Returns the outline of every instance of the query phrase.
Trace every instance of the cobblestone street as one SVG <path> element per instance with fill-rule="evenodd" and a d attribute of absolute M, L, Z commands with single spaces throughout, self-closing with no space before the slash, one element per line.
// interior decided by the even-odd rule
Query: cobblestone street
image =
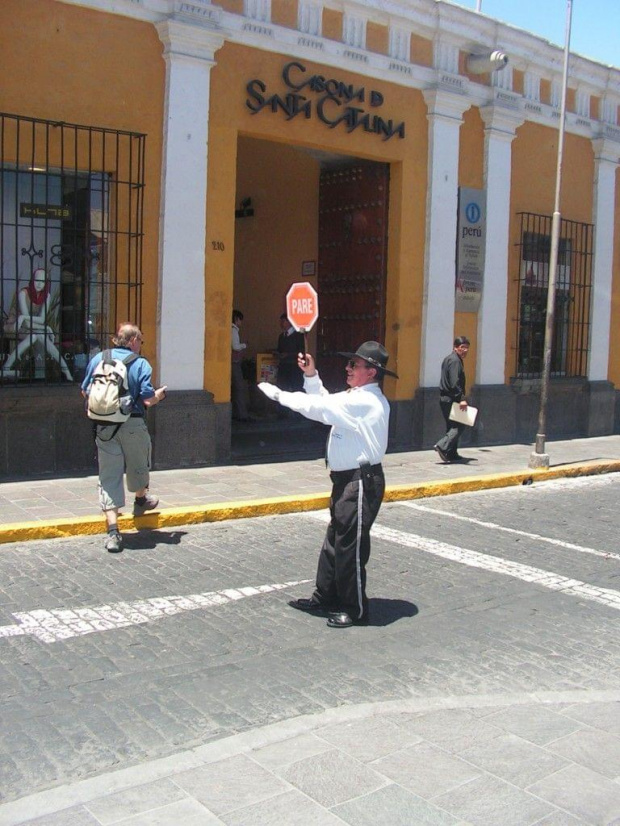
<path fill-rule="evenodd" d="M 99 536 L 4 546 L 0 557 L 2 613 L 0 633 L 2 716 L 2 791 L 5 801 L 111 770 L 138 764 L 295 717 L 358 704 L 417 700 L 427 702 L 495 696 L 500 706 L 508 695 L 617 692 L 620 672 L 619 618 L 618 479 L 613 475 L 385 505 L 375 528 L 370 567 L 371 626 L 340 631 L 327 630 L 324 619 L 292 612 L 285 601 L 309 593 L 324 528 L 325 512 L 271 517 L 189 527 L 172 532 L 140 532 L 128 537 L 128 549 L 119 556 L 103 553 Z M 604 749 L 613 768 L 610 784 L 620 776 L 620 731 L 617 720 Z M 567 736 L 580 727 L 573 721 L 557 734 Z"/>

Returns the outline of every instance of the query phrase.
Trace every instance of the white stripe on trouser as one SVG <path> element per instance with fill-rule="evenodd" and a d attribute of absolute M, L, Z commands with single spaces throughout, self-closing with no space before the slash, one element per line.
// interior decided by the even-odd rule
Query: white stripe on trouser
<path fill-rule="evenodd" d="M 359 614 L 358 619 L 362 619 L 364 607 L 363 604 L 360 555 L 363 519 L 363 495 L 364 491 L 363 484 L 363 477 L 361 476 L 359 481 L 358 492 L 357 515 L 356 555 L 356 569 L 359 607 Z"/>

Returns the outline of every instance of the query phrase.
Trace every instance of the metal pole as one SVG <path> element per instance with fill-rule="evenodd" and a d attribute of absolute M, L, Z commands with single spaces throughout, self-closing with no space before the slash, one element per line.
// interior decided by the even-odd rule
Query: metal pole
<path fill-rule="evenodd" d="M 482 0 L 477 0 L 476 8 L 476 12 L 481 12 L 482 4 Z"/>
<path fill-rule="evenodd" d="M 535 451 L 530 454 L 529 468 L 549 467 L 549 456 L 545 451 L 545 437 L 552 348 L 554 327 L 557 268 L 561 223 L 560 200 L 567 89 L 568 71 L 572 14 L 572 0 L 567 0 L 566 28 L 560 120 L 559 128 L 555 196 L 554 209 L 552 221 L 551 244 L 549 265 L 544 350 L 543 372 L 541 382 L 541 391 L 538 428 L 536 439 Z"/>

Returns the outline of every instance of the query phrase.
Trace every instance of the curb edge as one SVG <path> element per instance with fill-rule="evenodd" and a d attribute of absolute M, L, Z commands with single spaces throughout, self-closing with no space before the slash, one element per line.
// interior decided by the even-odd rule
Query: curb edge
<path fill-rule="evenodd" d="M 139 517 L 128 515 L 119 517 L 119 527 L 124 530 L 139 529 L 153 529 L 272 515 L 277 515 L 323 509 L 329 506 L 329 492 L 321 493 L 176 508 L 170 508 Z M 445 481 L 425 482 L 387 486 L 384 501 L 390 502 L 478 491 L 569 477 L 597 475 L 620 471 L 620 460 L 607 460 L 555 467 L 464 477 Z M 99 534 L 105 533 L 101 515 L 82 517 L 75 517 L 0 525 L 0 544 Z"/>

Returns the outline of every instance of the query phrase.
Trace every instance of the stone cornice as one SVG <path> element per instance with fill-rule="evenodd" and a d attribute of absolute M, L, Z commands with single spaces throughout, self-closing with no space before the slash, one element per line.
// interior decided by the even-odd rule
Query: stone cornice
<path fill-rule="evenodd" d="M 479 111 L 485 125 L 485 133 L 491 135 L 496 138 L 503 138 L 511 141 L 516 135 L 516 129 L 525 122 L 525 115 L 521 108 L 509 108 L 503 105 L 498 101 L 494 102 L 481 107 Z"/>
<path fill-rule="evenodd" d="M 80 6 L 91 9 L 150 22 L 157 22 L 171 13 L 171 7 L 170 0 L 58 0 L 68 5 Z"/>
<path fill-rule="evenodd" d="M 180 20 L 200 27 L 217 28 L 221 27 L 222 12 L 221 8 L 205 0 L 173 0 L 173 6 L 172 17 L 176 20 Z"/>
<path fill-rule="evenodd" d="M 215 22 L 205 19 L 199 27 L 194 20 L 188 20 L 183 13 L 179 11 L 179 14 L 155 24 L 157 30 L 164 47 L 164 56 L 167 57 L 171 55 L 213 62 L 215 53 L 225 42 L 225 32 L 218 27 Z"/>
<path fill-rule="evenodd" d="M 436 87 L 424 90 L 423 94 L 427 107 L 429 120 L 436 118 L 442 120 L 461 123 L 464 112 L 471 107 L 471 103 L 464 94 L 460 94 L 440 88 Z"/>
<path fill-rule="evenodd" d="M 360 49 L 350 49 L 343 43 L 316 36 L 309 36 L 299 31 L 225 12 L 208 0 L 58 0 L 65 3 L 157 23 L 181 17 L 189 25 L 204 29 L 204 20 L 213 21 L 220 15 L 227 32 L 224 38 L 267 50 L 311 59 L 311 54 L 332 66 L 338 63 L 339 69 L 360 71 L 364 74 L 421 89 L 438 81 L 436 77 L 429 79 L 427 67 L 418 66 Z M 526 69 L 547 80 L 560 80 L 562 72 L 563 49 L 534 34 L 500 22 L 484 15 L 442 0 L 382 0 L 380 5 L 374 0 L 320 0 L 323 6 L 382 24 L 404 27 L 432 41 L 437 35 L 457 45 L 462 52 L 499 47 L 508 53 L 513 67 L 522 71 Z M 592 95 L 601 96 L 608 94 L 620 96 L 620 69 L 606 66 L 573 53 L 570 59 L 569 86 L 586 87 Z M 465 94 L 471 94 L 471 104 L 476 105 L 485 98 L 478 88 L 481 84 L 470 84 L 464 80 Z M 580 134 L 584 124 L 572 124 Z"/>
<path fill-rule="evenodd" d="M 607 162 L 615 165 L 620 163 L 620 130 L 614 130 L 619 134 L 614 138 L 607 136 L 602 136 L 592 140 L 595 156 L 595 161 Z"/>

